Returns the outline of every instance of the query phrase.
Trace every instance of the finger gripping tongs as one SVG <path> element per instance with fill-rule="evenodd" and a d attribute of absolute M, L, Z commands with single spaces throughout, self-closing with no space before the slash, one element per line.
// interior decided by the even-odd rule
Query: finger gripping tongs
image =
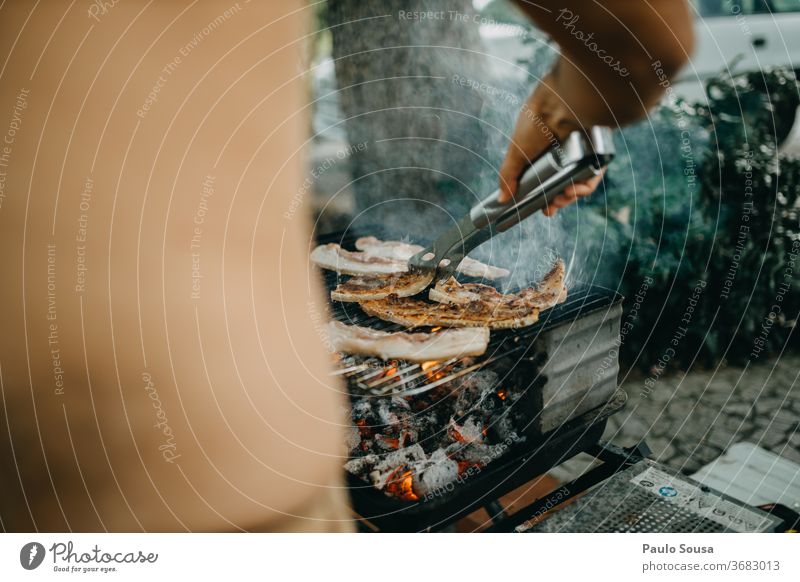
<path fill-rule="evenodd" d="M 409 262 L 410 270 L 424 273 L 437 282 L 454 274 L 464 257 L 477 247 L 498 234 L 507 230 L 532 214 L 547 207 L 557 195 L 572 183 L 586 180 L 599 174 L 615 155 L 612 132 L 609 127 L 595 126 L 587 130 L 573 132 L 562 142 L 552 146 L 529 166 L 520 179 L 518 189 L 513 201 L 503 204 L 499 203 L 500 190 L 496 191 L 483 201 L 475 206 L 460 220 L 436 240 L 432 245 L 413 256 Z"/>

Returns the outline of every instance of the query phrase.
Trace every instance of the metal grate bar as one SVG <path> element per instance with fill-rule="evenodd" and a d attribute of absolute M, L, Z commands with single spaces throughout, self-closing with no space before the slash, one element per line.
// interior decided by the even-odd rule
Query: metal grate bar
<path fill-rule="evenodd" d="M 434 374 L 443 370 L 457 362 L 459 358 L 452 358 L 452 359 L 439 363 L 426 370 L 421 368 L 418 364 L 405 369 L 390 377 L 385 377 L 371 383 L 366 384 L 367 388 L 372 389 L 376 388 L 385 383 L 394 381 L 395 376 L 399 378 L 401 374 L 410 372 L 414 369 L 421 369 L 418 373 L 403 378 L 403 384 L 407 384 L 416 379 L 423 378 L 431 374 Z"/>

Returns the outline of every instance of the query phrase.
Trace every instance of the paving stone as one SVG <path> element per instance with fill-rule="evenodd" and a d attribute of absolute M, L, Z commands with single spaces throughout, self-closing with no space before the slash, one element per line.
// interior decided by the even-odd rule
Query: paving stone
<path fill-rule="evenodd" d="M 702 390 L 695 392 L 705 406 L 710 406 L 717 410 L 721 409 L 736 401 L 735 397 L 727 390 L 722 391 L 712 386 L 704 391 Z"/>
<path fill-rule="evenodd" d="M 726 449 L 737 441 L 734 432 L 723 430 L 725 429 L 717 425 L 712 432 L 708 435 L 704 441 L 704 443 L 722 450 Z"/>
<path fill-rule="evenodd" d="M 782 409 L 773 415 L 770 421 L 773 426 L 782 429 L 787 429 L 796 427 L 798 423 L 798 416 L 790 410 Z"/>
<path fill-rule="evenodd" d="M 695 409 L 695 402 L 676 399 L 667 405 L 666 411 L 669 417 L 682 420 L 689 416 Z"/>
<path fill-rule="evenodd" d="M 761 397 L 756 401 L 757 412 L 761 415 L 767 415 L 781 409 L 784 403 L 784 399 L 771 396 Z"/>
<path fill-rule="evenodd" d="M 745 432 L 748 424 L 742 417 L 733 416 L 729 416 L 722 419 L 721 425 L 725 430 L 731 434 L 741 434 Z"/>
<path fill-rule="evenodd" d="M 767 449 L 789 451 L 784 456 L 800 457 L 800 432 L 795 432 L 800 422 L 800 387 L 795 381 L 800 363 L 800 356 L 790 355 L 775 361 L 766 361 L 750 366 L 743 375 L 741 368 L 721 368 L 717 370 L 691 372 L 684 377 L 674 376 L 663 377 L 650 397 L 636 400 L 635 415 L 619 426 L 613 442 L 626 439 L 635 440 L 646 433 L 648 443 L 661 460 L 676 468 L 697 468 L 720 455 L 723 448 L 743 440 L 759 443 Z"/>
<path fill-rule="evenodd" d="M 747 418 L 750 414 L 755 412 L 754 408 L 752 403 L 738 402 L 733 402 L 725 406 L 724 409 L 725 414 L 730 415 L 737 416 L 743 418 Z"/>
<path fill-rule="evenodd" d="M 775 446 L 785 442 L 786 437 L 784 433 L 772 429 L 759 429 L 750 436 L 748 440 L 764 448 L 770 449 Z"/>
<path fill-rule="evenodd" d="M 800 450 L 787 446 L 785 448 L 772 451 L 784 458 L 790 461 L 800 464 Z"/>
<path fill-rule="evenodd" d="M 769 414 L 765 414 L 757 414 L 753 421 L 753 426 L 758 428 L 765 429 L 771 426 L 771 417 Z"/>
<path fill-rule="evenodd" d="M 751 402 L 755 401 L 760 394 L 761 390 L 761 386 L 754 384 L 749 383 L 737 386 L 736 391 L 736 397 L 741 400 L 745 400 Z"/>
<path fill-rule="evenodd" d="M 637 415 L 632 415 L 622 418 L 619 430 L 627 435 L 636 438 L 641 438 L 648 434 L 653 425 Z"/>

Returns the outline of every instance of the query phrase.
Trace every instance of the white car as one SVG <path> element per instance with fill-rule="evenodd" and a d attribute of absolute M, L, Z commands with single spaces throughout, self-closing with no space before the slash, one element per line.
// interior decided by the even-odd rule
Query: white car
<path fill-rule="evenodd" d="M 724 72 L 728 66 L 733 73 L 755 71 L 771 67 L 786 66 L 796 71 L 800 69 L 800 0 L 692 0 L 696 16 L 696 46 L 694 54 L 679 76 L 676 85 L 676 90 L 680 95 L 693 100 L 700 100 L 703 95 L 703 82 L 711 76 Z"/>
<path fill-rule="evenodd" d="M 690 101 L 703 101 L 705 97 L 704 83 L 708 78 L 729 70 L 733 73 L 753 72 L 773 67 L 786 67 L 800 73 L 800 0 L 692 0 L 695 16 L 696 47 L 692 58 L 679 75 L 674 84 L 675 93 Z M 800 145 L 800 124 L 796 123 L 799 110 L 792 119 L 785 119 L 778 136 L 784 152 L 796 154 Z"/>

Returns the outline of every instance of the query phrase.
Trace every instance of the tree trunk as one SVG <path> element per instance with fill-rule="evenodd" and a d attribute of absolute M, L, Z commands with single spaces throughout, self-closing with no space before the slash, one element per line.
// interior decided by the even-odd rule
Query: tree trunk
<path fill-rule="evenodd" d="M 407 234 L 416 238 L 428 238 L 448 226 L 448 216 L 457 217 L 485 193 L 474 191 L 484 152 L 484 135 L 478 120 L 483 101 L 477 92 L 457 83 L 458 79 L 479 79 L 486 74 L 486 64 L 474 11 L 469 0 L 390 0 L 381 2 L 361 0 L 329 0 L 327 18 L 333 37 L 333 52 L 340 103 L 350 145 L 365 144 L 351 157 L 357 212 L 354 220 L 361 225 L 385 225 L 392 234 Z M 412 16 L 413 12 L 426 13 L 426 18 Z"/>

